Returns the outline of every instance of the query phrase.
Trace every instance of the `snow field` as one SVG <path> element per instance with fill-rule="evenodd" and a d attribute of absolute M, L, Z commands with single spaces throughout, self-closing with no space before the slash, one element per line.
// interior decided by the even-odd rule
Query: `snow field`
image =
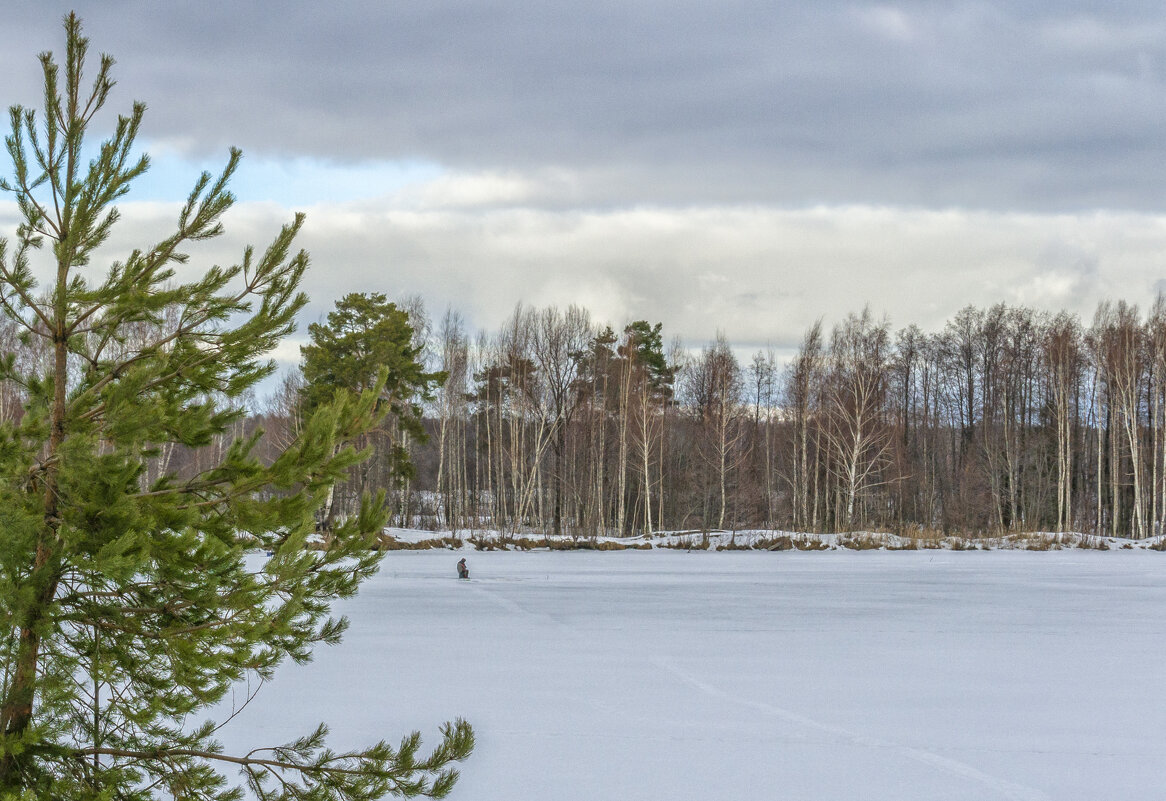
<path fill-rule="evenodd" d="M 388 554 L 379 575 L 338 609 L 353 621 L 342 646 L 318 650 L 312 665 L 287 665 L 222 735 L 229 751 L 291 740 L 325 719 L 339 748 L 420 730 L 430 744 L 437 740 L 437 724 L 460 715 L 474 723 L 479 743 L 451 797 L 484 801 L 621 799 L 847 801 L 1154 799 L 1166 797 L 1166 683 L 1158 677 L 1166 619 L 1163 554 L 1141 551 L 973 552 L 686 553 L 669 551 L 468 553 L 471 582 L 455 579 L 456 552 L 401 551 Z"/>

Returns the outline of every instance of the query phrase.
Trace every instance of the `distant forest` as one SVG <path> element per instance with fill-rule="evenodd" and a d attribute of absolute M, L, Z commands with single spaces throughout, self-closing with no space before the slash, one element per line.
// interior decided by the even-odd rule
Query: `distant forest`
<path fill-rule="evenodd" d="M 1145 315 L 1126 302 L 1102 303 L 1087 325 L 1076 316 L 1002 305 L 962 309 L 940 331 L 926 332 L 913 325 L 897 330 L 865 309 L 828 328 L 812 325 L 789 363 L 764 350 L 742 364 L 723 336 L 696 353 L 666 341 L 661 325 L 639 320 L 618 331 L 596 325 L 585 308 L 517 308 L 500 331 L 470 333 L 455 312 L 432 321 L 416 298 L 395 305 L 407 313 L 411 353 L 432 375 L 427 398 L 394 398 L 395 408 L 413 408 L 416 420 L 402 426 L 394 416 L 365 444 L 373 452 L 330 499 L 329 515 L 352 513 L 364 491 L 386 489 L 399 525 L 434 529 L 532 531 L 577 536 L 630 535 L 663 530 L 780 529 L 811 533 L 868 530 L 925 535 L 993 535 L 1010 532 L 1069 531 L 1142 538 L 1161 533 L 1166 510 L 1166 300 L 1160 297 Z M 284 442 L 303 424 L 310 383 L 294 371 L 256 412 L 238 417 L 233 437 L 264 430 L 258 449 Z M 145 482 L 167 471 L 182 474 L 229 444 L 226 440 L 158 453 L 145 468 Z M 18 415 L 24 389 L 7 382 L 0 389 L 0 415 Z M 20 358 L 38 358 L 5 327 L 0 345 Z M 395 468 L 404 453 L 414 466 L 402 479 Z"/>
<path fill-rule="evenodd" d="M 619 331 L 597 327 L 583 308 L 518 308 L 500 331 L 471 335 L 453 312 L 431 323 L 417 300 L 404 304 L 426 367 L 447 375 L 422 408 L 427 442 L 405 442 L 399 432 L 386 429 L 371 458 L 339 493 L 338 502 L 350 507 L 359 491 L 389 484 L 400 524 L 430 528 L 524 530 L 585 536 L 684 530 L 765 528 L 815 532 L 867 530 L 968 535 L 1067 530 L 1142 538 L 1161 532 L 1166 506 L 1166 303 L 1161 297 L 1145 316 L 1127 302 L 1102 303 L 1087 326 L 1076 315 L 1000 305 L 960 310 L 940 331 L 926 332 L 913 325 L 897 330 L 864 309 L 830 328 L 811 326 L 791 363 L 783 364 L 770 349 L 741 364 L 723 336 L 694 354 L 673 343 L 667 347 L 661 325 L 636 321 Z M 270 437 L 295 426 L 302 379 L 290 375 L 264 414 Z M 405 483 L 387 480 L 393 443 L 406 444 L 417 472 Z"/>

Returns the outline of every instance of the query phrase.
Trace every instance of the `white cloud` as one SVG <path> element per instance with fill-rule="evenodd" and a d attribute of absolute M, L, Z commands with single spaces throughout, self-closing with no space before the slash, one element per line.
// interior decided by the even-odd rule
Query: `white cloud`
<path fill-rule="evenodd" d="M 881 37 L 894 41 L 909 42 L 916 38 L 917 32 L 916 25 L 904 10 L 897 7 L 885 5 L 857 8 L 855 12 L 859 20 L 868 28 Z"/>
<path fill-rule="evenodd" d="M 477 326 L 494 327 L 521 301 L 538 305 L 579 303 L 613 325 L 637 318 L 664 321 L 668 334 L 701 343 L 722 328 L 732 341 L 791 343 L 820 315 L 831 321 L 868 303 L 899 326 L 913 322 L 934 330 L 963 305 L 1007 302 L 1049 309 L 1067 308 L 1088 317 L 1098 300 L 1120 297 L 1146 304 L 1166 269 L 1166 216 L 1106 213 L 1047 215 L 858 206 L 791 209 L 752 207 L 632 208 L 597 211 L 496 208 L 475 212 L 462 210 L 362 211 L 315 209 L 304 236 L 322 275 L 308 279 L 315 298 L 362 290 L 423 294 L 433 310 L 452 304 Z M 332 263 L 347 266 L 342 276 L 331 272 Z"/>
<path fill-rule="evenodd" d="M 470 174 L 454 173 L 442 175 L 432 180 L 415 182 L 394 194 L 395 201 L 403 206 L 423 209 L 468 208 L 528 203 L 543 195 L 543 183 L 531 177 L 516 173 L 479 172 Z"/>
<path fill-rule="evenodd" d="M 461 207 L 456 192 L 445 207 L 407 206 L 400 196 L 348 205 L 321 205 L 311 209 L 300 242 L 313 256 L 305 287 L 312 300 L 302 324 L 322 318 L 346 292 L 379 291 L 395 297 L 419 293 L 435 316 L 451 305 L 476 329 L 497 327 L 519 302 L 535 305 L 583 305 L 598 319 L 617 326 L 637 318 L 664 322 L 667 337 L 677 336 L 696 346 L 722 331 L 741 348 L 769 343 L 788 348 L 818 316 L 829 324 L 869 303 L 876 314 L 887 314 L 896 328 L 913 322 L 934 331 L 965 304 L 984 306 L 1001 301 L 1052 310 L 1066 308 L 1088 320 L 1099 300 L 1122 298 L 1147 307 L 1166 273 L 1166 215 L 1104 212 L 1056 215 L 860 206 L 821 206 L 791 210 L 766 206 L 639 207 L 604 210 L 553 210 L 514 206 Z M 293 213 L 272 203 L 241 203 L 228 214 L 224 238 L 192 247 L 190 272 L 237 261 L 246 242 L 262 248 Z M 130 203 L 122 205 L 123 219 L 105 251 L 105 261 L 163 235 L 171 228 L 177 204 Z M 275 355 L 293 361 L 298 353 L 292 345 Z M 11 204 L 0 205 L 0 223 L 11 218 Z M 427 204 L 440 194 L 420 194 Z"/>

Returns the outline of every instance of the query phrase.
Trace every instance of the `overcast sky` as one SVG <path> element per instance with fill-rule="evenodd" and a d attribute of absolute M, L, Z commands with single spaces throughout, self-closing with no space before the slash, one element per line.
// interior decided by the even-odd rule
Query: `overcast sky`
<path fill-rule="evenodd" d="M 201 170 L 221 165 L 231 144 L 245 151 L 226 239 L 194 254 L 204 262 L 234 260 L 244 242 L 264 243 L 297 209 L 309 213 L 301 243 L 312 253 L 307 323 L 319 318 L 348 290 L 421 295 L 435 316 L 451 305 L 475 328 L 497 326 L 519 301 L 535 305 L 580 303 L 614 326 L 639 318 L 664 322 L 666 334 L 698 346 L 721 329 L 743 352 L 770 344 L 788 350 L 818 316 L 830 324 L 867 303 L 898 327 L 914 322 L 934 330 L 963 305 L 1005 302 L 1080 312 L 1088 320 L 1098 300 L 1121 297 L 1147 307 L 1166 275 L 1166 9 L 1161 2 L 787 3 L 770 0 L 564 2 L 377 0 L 283 3 L 218 0 L 190 2 L 5 3 L 0 105 L 36 105 L 41 94 L 37 52 L 64 49 L 60 18 L 72 6 L 82 15 L 93 49 L 117 58 L 113 111 L 141 99 L 149 105 L 142 141 L 155 166 L 126 204 L 118 245 L 140 244 L 142 230 L 160 230 Z M 0 232 L 11 235 L 12 205 L 0 197 Z"/>

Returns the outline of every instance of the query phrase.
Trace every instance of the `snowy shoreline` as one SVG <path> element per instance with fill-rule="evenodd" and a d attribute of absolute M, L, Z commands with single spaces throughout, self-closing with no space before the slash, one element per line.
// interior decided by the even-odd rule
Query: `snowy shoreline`
<path fill-rule="evenodd" d="M 636 550 L 816 552 L 841 551 L 910 551 L 933 550 L 960 551 L 1008 550 L 1035 551 L 1086 550 L 1100 551 L 1133 550 L 1166 551 L 1166 534 L 1138 540 L 1073 532 L 1038 532 L 979 537 L 941 536 L 909 536 L 876 532 L 855 532 L 840 534 L 817 534 L 772 530 L 715 531 L 679 531 L 629 537 L 588 537 L 556 536 L 529 532 L 520 534 L 490 530 L 433 531 L 417 529 L 387 528 L 382 535 L 381 548 L 388 551 L 411 550 L 494 551 L 617 551 Z"/>

